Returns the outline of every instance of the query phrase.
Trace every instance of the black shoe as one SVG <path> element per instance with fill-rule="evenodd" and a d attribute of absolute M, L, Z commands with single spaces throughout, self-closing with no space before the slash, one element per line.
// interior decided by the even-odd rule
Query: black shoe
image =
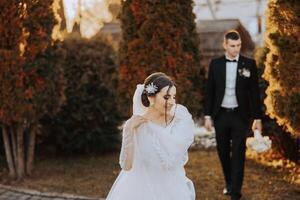
<path fill-rule="evenodd" d="M 231 189 L 228 188 L 224 188 L 223 190 L 223 194 L 226 195 L 231 195 Z"/>
<path fill-rule="evenodd" d="M 233 195 L 231 196 L 231 200 L 240 200 L 242 196 L 241 194 L 236 194 L 238 195 Z"/>

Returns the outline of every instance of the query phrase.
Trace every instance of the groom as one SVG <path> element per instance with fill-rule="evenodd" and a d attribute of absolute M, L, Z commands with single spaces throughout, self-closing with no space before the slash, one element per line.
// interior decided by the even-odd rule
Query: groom
<path fill-rule="evenodd" d="M 218 154 L 222 167 L 226 184 L 222 194 L 230 195 L 232 200 L 237 200 L 241 198 L 241 190 L 243 181 L 244 171 L 245 149 L 246 137 L 251 120 L 254 119 L 252 129 L 258 129 L 260 132 L 262 128 L 261 118 L 262 112 L 259 92 L 257 70 L 255 60 L 240 55 L 241 45 L 241 38 L 237 31 L 232 30 L 227 32 L 224 37 L 224 41 L 223 46 L 226 54 L 219 58 L 213 59 L 209 66 L 208 78 L 206 86 L 205 97 L 205 126 L 208 130 L 212 130 L 213 122 L 215 128 Z"/>

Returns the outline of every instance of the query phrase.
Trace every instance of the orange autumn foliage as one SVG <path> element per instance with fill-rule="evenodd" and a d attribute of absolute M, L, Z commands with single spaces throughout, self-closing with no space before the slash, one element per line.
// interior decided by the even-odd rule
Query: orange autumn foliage
<path fill-rule="evenodd" d="M 174 79 L 177 86 L 178 102 L 186 105 L 195 116 L 200 116 L 202 112 L 202 102 L 203 98 L 202 94 L 204 82 L 204 70 L 201 68 L 198 47 L 198 36 L 195 29 L 195 25 L 194 21 L 195 17 L 192 11 L 192 0 L 171 0 L 173 1 L 157 0 L 152 2 L 145 0 L 128 0 L 122 2 L 121 23 L 122 21 L 123 39 L 120 49 L 119 85 L 120 103 L 121 109 L 126 116 L 130 115 L 131 98 L 137 84 L 142 82 L 148 75 L 154 72 L 159 71 L 166 73 Z"/>
<path fill-rule="evenodd" d="M 263 77 L 270 83 L 266 91 L 267 97 L 265 100 L 265 104 L 267 108 L 267 112 L 270 117 L 275 119 L 280 126 L 284 126 L 286 130 L 295 136 L 299 137 L 300 135 L 300 85 L 299 79 L 300 75 L 300 29 L 300 2 L 291 0 L 284 1 L 282 0 L 270 0 L 268 6 L 267 14 L 266 45 L 269 51 L 266 57 L 266 67 Z"/>
<path fill-rule="evenodd" d="M 3 124 L 22 123 L 25 119 L 29 122 L 38 120 L 44 114 L 50 112 L 56 112 L 64 100 L 63 93 L 63 79 L 61 68 L 51 61 L 47 60 L 52 56 L 55 63 L 55 53 L 59 47 L 53 43 L 53 39 L 51 38 L 52 28 L 56 23 L 53 13 L 52 5 L 53 1 L 35 1 L 33 2 L 25 0 L 18 2 L 0 0 L 0 4 L 3 9 L 3 15 L 1 15 L 0 28 L 1 37 L 0 40 L 0 57 L 2 57 L 0 64 L 0 81 L 1 85 L 0 98 L 0 112 L 2 113 L 0 120 Z M 53 105 L 47 107 L 56 108 L 50 111 L 46 109 L 48 102 Z M 55 107 L 52 101 L 48 101 L 53 98 L 58 100 Z"/>

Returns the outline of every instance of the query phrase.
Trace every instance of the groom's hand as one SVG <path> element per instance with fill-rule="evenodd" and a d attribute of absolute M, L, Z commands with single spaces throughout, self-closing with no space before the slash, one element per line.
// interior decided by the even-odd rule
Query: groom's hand
<path fill-rule="evenodd" d="M 204 126 L 207 130 L 207 131 L 211 132 L 212 131 L 213 123 L 212 125 L 212 120 L 210 116 L 205 116 Z"/>
<path fill-rule="evenodd" d="M 252 130 L 254 131 L 257 130 L 261 132 L 262 132 L 262 123 L 260 119 L 255 119 L 253 122 L 252 126 Z"/>

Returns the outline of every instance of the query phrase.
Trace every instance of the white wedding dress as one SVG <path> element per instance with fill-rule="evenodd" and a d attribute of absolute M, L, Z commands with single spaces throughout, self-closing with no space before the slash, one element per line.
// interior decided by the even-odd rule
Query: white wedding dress
<path fill-rule="evenodd" d="M 194 138 L 193 134 L 194 124 L 191 115 L 184 106 L 177 104 L 173 121 L 166 127 L 161 126 L 149 121 L 143 124 L 133 133 L 127 131 L 125 122 L 123 133 L 123 137 L 119 163 L 122 169 L 111 189 L 106 200 L 195 200 L 194 184 L 186 176 L 184 166 L 188 160 L 188 154 L 187 150 L 192 143 Z M 134 102 L 134 114 L 143 114 L 146 108 L 142 106 L 137 97 L 140 97 L 142 85 L 138 85 L 135 93 Z M 124 171 L 128 165 L 133 167 L 128 171 Z"/>

